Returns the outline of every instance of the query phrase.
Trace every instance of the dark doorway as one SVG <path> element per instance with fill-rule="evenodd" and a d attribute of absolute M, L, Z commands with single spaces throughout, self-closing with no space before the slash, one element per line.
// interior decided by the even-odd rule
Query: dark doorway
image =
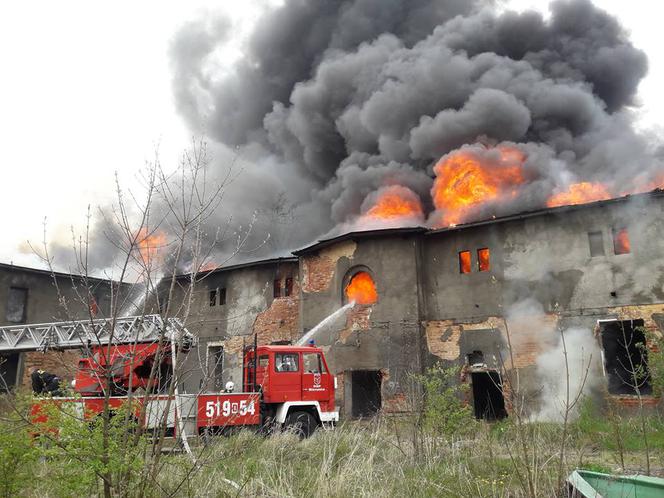
<path fill-rule="evenodd" d="M 493 420 L 499 420 L 507 417 L 502 389 L 501 377 L 497 371 L 484 371 L 482 372 L 474 372 L 471 374 L 474 405 L 474 411 L 476 419 Z"/>
<path fill-rule="evenodd" d="M 4 353 L 0 355 L 0 393 L 7 392 L 15 388 L 16 387 L 19 367 L 20 353 Z"/>
<path fill-rule="evenodd" d="M 604 356 L 605 369 L 608 377 L 608 391 L 612 394 L 620 394 L 635 395 L 639 393 L 644 394 L 652 394 L 652 389 L 648 367 L 648 359 L 644 329 L 644 320 L 633 320 L 600 322 L 600 330 Z"/>
<path fill-rule="evenodd" d="M 371 370 L 371 371 L 358 370 L 351 373 L 351 404 L 351 414 L 353 418 L 370 417 L 376 414 L 381 409 L 381 385 L 382 375 L 380 371 Z"/>

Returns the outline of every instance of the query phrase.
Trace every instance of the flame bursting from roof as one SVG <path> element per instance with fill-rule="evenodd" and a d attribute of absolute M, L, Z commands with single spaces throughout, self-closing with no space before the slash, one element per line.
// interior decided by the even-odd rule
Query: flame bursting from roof
<path fill-rule="evenodd" d="M 553 207 L 582 204 L 602 200 L 606 200 L 613 197 L 605 185 L 600 183 L 586 182 L 578 182 L 570 185 L 567 190 L 554 193 L 547 201 L 547 207 Z"/>
<path fill-rule="evenodd" d="M 361 221 L 367 221 L 376 220 L 380 221 L 406 218 L 419 219 L 423 219 L 424 214 L 419 197 L 413 191 L 406 187 L 399 185 L 392 185 L 381 189 L 376 192 L 376 197 L 372 206 L 361 216 Z"/>
<path fill-rule="evenodd" d="M 369 273 L 362 271 L 360 271 L 351 278 L 345 289 L 346 296 L 349 302 L 353 302 L 357 304 L 367 305 L 376 303 L 378 298 L 377 291 L 373 280 Z"/>
<path fill-rule="evenodd" d="M 519 186 L 525 182 L 522 164 L 525 158 L 524 154 L 515 147 L 501 145 L 491 149 L 464 149 L 450 153 L 442 158 L 434 168 L 436 176 L 431 192 L 434 204 L 440 215 L 436 224 L 444 226 L 453 225 L 466 221 L 474 210 L 487 203 L 513 198 L 517 195 Z"/>
<path fill-rule="evenodd" d="M 155 263 L 159 263 L 163 256 L 163 249 L 168 243 L 166 233 L 159 230 L 155 231 L 150 231 L 144 227 L 138 232 L 136 241 L 142 262 L 147 266 Z"/>

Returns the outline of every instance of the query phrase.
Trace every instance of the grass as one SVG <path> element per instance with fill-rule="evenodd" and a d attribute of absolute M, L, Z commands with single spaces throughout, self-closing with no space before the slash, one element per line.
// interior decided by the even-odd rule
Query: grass
<path fill-rule="evenodd" d="M 197 446 L 193 449 L 199 455 L 198 466 L 193 473 L 188 456 L 181 454 L 171 454 L 164 459 L 158 482 L 150 485 L 147 492 L 154 496 L 213 497 L 234 496 L 289 497 L 381 497 L 392 496 L 517 498 L 527 496 L 522 479 L 526 463 L 532 468 L 537 496 L 561 496 L 557 474 L 561 427 L 552 423 L 531 423 L 522 428 L 527 445 L 527 456 L 519 449 L 519 429 L 511 419 L 490 425 L 468 418 L 462 429 L 451 434 L 419 427 L 412 418 L 378 418 L 371 422 L 341 424 L 335 431 L 318 431 L 312 438 L 302 441 L 288 433 L 264 437 L 245 431 L 230 437 L 218 437 L 207 447 Z M 644 446 L 637 420 L 624 417 L 609 421 L 593 410 L 584 408 L 579 419 L 571 425 L 564 475 L 576 468 L 605 472 L 636 473 L 643 469 Z M 85 485 L 82 472 L 75 461 L 41 456 L 17 439 L 16 432 L 0 432 L 0 450 L 19 459 L 24 451 L 22 476 L 10 496 L 41 497 L 71 496 L 74 489 L 79 496 L 94 495 L 100 488 L 96 485 Z M 653 415 L 647 419 L 654 474 L 664 474 L 664 424 L 661 418 Z M 623 459 L 618 458 L 619 449 L 612 437 L 617 429 L 623 441 Z M 238 483 L 238 490 L 226 480 Z M 621 461 L 625 462 L 625 469 L 618 467 Z"/>

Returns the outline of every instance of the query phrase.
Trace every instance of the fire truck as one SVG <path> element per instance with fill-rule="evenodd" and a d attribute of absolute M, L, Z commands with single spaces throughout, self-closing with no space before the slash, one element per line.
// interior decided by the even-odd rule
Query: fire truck
<path fill-rule="evenodd" d="M 238 392 L 228 383 L 224 392 L 180 393 L 176 387 L 174 395 L 168 395 L 175 359 L 196 345 L 196 340 L 176 317 L 164 321 L 159 314 L 110 320 L 85 320 L 54 323 L 0 327 L 0 352 L 37 351 L 80 348 L 85 352 L 78 364 L 72 396 L 37 398 L 32 408 L 33 419 L 37 422 L 46 420 L 43 408 L 46 404 L 66 405 L 85 418 L 98 417 L 103 410 L 109 370 L 112 378 L 110 385 L 110 405 L 113 410 L 127 403 L 130 397 L 138 403 L 147 403 L 143 410 L 135 410 L 144 414 L 138 422 L 151 431 L 165 425 L 169 434 L 187 437 L 193 435 L 227 433 L 242 427 L 269 430 L 289 428 L 308 438 L 318 427 L 331 428 L 338 422 L 339 416 L 335 406 L 336 379 L 330 372 L 322 350 L 314 346 L 262 345 L 254 344 L 244 348 L 242 386 Z"/>

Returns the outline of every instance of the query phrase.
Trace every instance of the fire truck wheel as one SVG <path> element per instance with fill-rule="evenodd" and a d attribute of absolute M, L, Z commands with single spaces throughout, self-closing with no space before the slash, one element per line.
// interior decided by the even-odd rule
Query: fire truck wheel
<path fill-rule="evenodd" d="M 313 416 L 309 413 L 304 411 L 297 411 L 289 413 L 284 424 L 285 429 L 298 435 L 301 439 L 310 437 L 316 429 L 317 423 Z"/>

